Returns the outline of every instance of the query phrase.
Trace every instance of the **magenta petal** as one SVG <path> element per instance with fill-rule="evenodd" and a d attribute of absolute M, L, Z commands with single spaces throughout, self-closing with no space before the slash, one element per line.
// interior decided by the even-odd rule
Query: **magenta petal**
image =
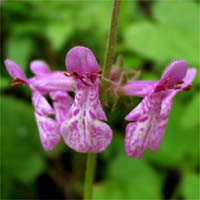
<path fill-rule="evenodd" d="M 42 61 L 37 60 L 32 62 L 31 61 L 30 68 L 33 74 L 34 73 L 36 75 L 43 75 L 49 73 L 50 71 L 47 64 L 46 63 Z"/>
<path fill-rule="evenodd" d="M 93 72 L 97 72 L 99 71 L 99 67 L 95 57 L 91 50 L 85 47 L 78 46 L 73 48 L 67 53 L 65 62 L 67 69 L 69 73 L 73 73 L 75 72 L 79 74 L 80 75 L 85 75 L 86 72 L 93 73 Z"/>
<path fill-rule="evenodd" d="M 72 91 L 74 88 L 74 79 L 70 77 L 66 77 L 64 74 L 64 72 L 53 72 L 48 74 L 40 76 L 39 76 L 29 79 L 29 82 L 32 87 L 37 90 L 44 94 L 53 91 Z"/>
<path fill-rule="evenodd" d="M 66 121 L 67 114 L 73 102 L 73 98 L 68 94 L 66 93 L 68 92 L 57 91 L 55 92 L 50 92 L 50 95 L 53 101 L 53 105 L 55 112 L 56 116 L 56 120 L 61 124 L 65 119 Z"/>
<path fill-rule="evenodd" d="M 135 157 L 139 159 L 143 154 L 148 147 L 149 139 L 151 132 L 153 127 L 151 122 L 149 119 L 145 119 L 147 120 L 141 122 L 129 123 L 126 128 L 125 146 L 126 152 L 129 157 Z"/>
<path fill-rule="evenodd" d="M 122 89 L 122 91 L 123 95 L 128 96 L 135 96 L 144 97 L 150 94 L 154 89 L 158 83 L 157 81 L 130 81 L 132 82 L 127 82 Z"/>
<path fill-rule="evenodd" d="M 166 86 L 171 86 L 176 84 L 177 82 L 182 81 L 185 76 L 187 72 L 188 67 L 187 63 L 183 60 L 178 60 L 173 62 L 172 62 L 166 69 L 163 74 L 158 85 L 160 86 L 164 84 Z"/>
<path fill-rule="evenodd" d="M 136 122 L 129 123 L 126 128 L 126 135 L 125 142 L 126 152 L 128 156 L 133 157 L 140 158 L 143 154 L 145 150 L 149 147 L 149 141 L 151 137 L 152 132 L 155 130 L 156 125 L 159 118 L 161 109 L 162 101 L 165 96 L 165 93 L 161 92 L 156 92 L 158 93 L 153 93 L 150 95 L 144 98 L 140 104 L 127 115 L 125 119 L 130 121 L 134 121 Z"/>
<path fill-rule="evenodd" d="M 35 110 L 35 114 L 36 120 L 38 127 L 40 135 L 41 142 L 45 150 L 48 151 L 52 150 L 58 143 L 60 140 L 59 127 L 57 122 L 49 117 L 49 115 L 53 114 L 55 112 L 53 110 L 44 97 L 37 91 L 33 91 L 33 95 L 32 100 Z"/>
<path fill-rule="evenodd" d="M 37 113 L 41 115 L 47 115 L 45 116 L 49 115 L 54 114 L 54 111 L 50 105 L 44 97 L 37 91 L 33 91 L 32 102 Z"/>
<path fill-rule="evenodd" d="M 18 78 L 26 82 L 26 78 L 23 72 L 19 66 L 14 62 L 11 60 L 7 59 L 6 61 L 5 59 L 5 63 L 4 61 L 7 70 L 9 74 L 12 78 Z"/>
<path fill-rule="evenodd" d="M 152 106 L 151 96 L 149 96 L 145 97 L 131 112 L 125 117 L 125 120 L 130 121 L 136 121 L 142 118 L 145 118 L 148 113 L 149 113 Z"/>
<path fill-rule="evenodd" d="M 35 113 L 36 121 L 38 126 L 40 137 L 43 148 L 47 151 L 51 151 L 58 144 L 60 140 L 59 127 L 56 121 L 43 115 L 39 115 L 36 111 Z"/>
<path fill-rule="evenodd" d="M 193 80 L 196 74 L 196 69 L 195 68 L 191 68 L 190 70 L 189 68 L 186 74 L 186 75 L 183 80 L 185 82 L 180 86 L 183 88 L 187 86 L 192 83 Z"/>
<path fill-rule="evenodd" d="M 168 120 L 170 111 L 171 111 L 172 101 L 173 98 L 176 93 L 173 91 L 165 98 L 164 99 L 162 103 L 160 114 L 157 119 L 157 121 L 154 130 L 153 130 L 151 135 L 149 139 L 149 145 L 148 143 L 149 149 L 150 147 L 152 151 L 156 151 L 158 148 L 162 140 L 164 133 Z"/>
<path fill-rule="evenodd" d="M 96 153 L 104 151 L 106 147 L 110 144 L 112 137 L 112 131 L 110 127 L 105 123 L 97 120 L 91 121 L 91 119 L 85 119 L 81 118 L 83 119 L 70 120 L 66 120 L 63 124 L 61 128 L 61 132 L 63 135 L 65 143 L 71 148 L 77 151 L 78 152 L 92 152 Z M 88 118 L 87 115 L 86 118 Z"/>
<path fill-rule="evenodd" d="M 101 152 L 110 144 L 112 136 L 112 131 L 110 127 L 104 122 L 100 121 L 102 119 L 106 119 L 105 114 L 102 109 L 100 103 L 98 93 L 98 89 L 96 85 L 90 87 L 78 85 L 77 88 L 74 102 L 70 110 L 66 121 L 62 123 L 61 130 L 61 134 L 63 135 L 65 143 L 70 147 L 75 150 L 79 152 Z"/>

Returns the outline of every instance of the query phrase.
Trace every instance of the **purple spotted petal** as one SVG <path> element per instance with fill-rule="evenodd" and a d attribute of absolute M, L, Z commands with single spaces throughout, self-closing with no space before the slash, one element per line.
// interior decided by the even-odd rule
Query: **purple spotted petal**
<path fill-rule="evenodd" d="M 70 147 L 75 150 L 79 152 L 95 152 L 95 153 L 104 151 L 105 148 L 110 144 L 112 136 L 112 131 L 110 127 L 104 122 L 99 120 L 105 120 L 106 118 L 105 114 L 102 109 L 99 99 L 98 93 L 98 89 L 96 85 L 92 86 L 93 87 L 84 86 L 79 83 L 76 90 L 75 99 L 73 104 L 69 112 L 69 114 L 66 120 L 62 125 L 61 130 L 61 134 L 63 135 L 65 143 Z"/>
<path fill-rule="evenodd" d="M 91 50 L 85 47 L 78 46 L 73 48 L 67 53 L 65 62 L 67 69 L 69 73 L 73 73 L 75 72 L 79 74 L 80 75 L 85 75 L 86 72 L 93 73 L 93 72 L 97 72 L 99 71 L 99 67 L 95 57 Z"/>
<path fill-rule="evenodd" d="M 172 92 L 170 92 L 168 96 L 166 96 L 162 102 L 161 110 L 154 129 L 149 139 L 149 145 L 148 143 L 149 149 L 150 147 L 152 151 L 156 151 L 160 144 L 162 140 L 164 133 L 168 120 L 170 111 L 171 111 L 172 101 L 173 98 L 176 93 L 175 94 L 173 90 Z"/>
<path fill-rule="evenodd" d="M 32 61 L 30 65 L 30 68 L 33 74 L 38 75 L 43 75 L 49 73 L 50 71 L 47 64 L 46 63 L 42 61 L 36 60 L 37 61 Z"/>
<path fill-rule="evenodd" d="M 64 72 L 53 72 L 48 74 L 40 76 L 36 76 L 36 77 L 29 79 L 29 84 L 35 89 L 39 91 L 43 94 L 48 93 L 52 91 L 72 91 L 74 87 L 74 79 L 73 79 L 70 77 L 66 77 L 64 74 Z"/>
<path fill-rule="evenodd" d="M 11 60 L 7 59 L 6 61 L 5 59 L 5 65 L 7 70 L 9 74 L 12 78 L 18 78 L 24 81 L 25 82 L 26 82 L 26 78 L 23 72 L 19 66 L 14 62 Z"/>
<path fill-rule="evenodd" d="M 187 63 L 183 60 L 179 60 L 172 62 L 166 69 L 163 74 L 158 85 L 159 86 L 163 85 L 168 86 L 175 85 L 177 82 L 182 81 L 185 76 L 187 72 L 188 67 Z"/>
<path fill-rule="evenodd" d="M 73 98 L 68 94 L 65 92 L 59 91 L 55 91 L 57 92 L 50 92 L 50 95 L 53 101 L 53 106 L 55 111 L 56 119 L 60 124 L 65 120 L 66 120 L 66 117 L 69 110 L 73 102 Z"/>
<path fill-rule="evenodd" d="M 49 115 L 53 114 L 55 112 L 53 110 L 46 100 L 38 91 L 35 91 L 34 90 L 32 99 L 35 110 L 35 114 L 36 120 L 38 127 L 40 135 L 41 142 L 43 147 L 46 151 L 50 151 L 51 150 L 57 145 L 60 140 L 59 127 L 57 122 L 49 117 Z"/>
<path fill-rule="evenodd" d="M 141 103 L 126 116 L 126 120 L 134 121 L 136 122 L 129 123 L 126 128 L 126 133 L 125 144 L 126 152 L 128 156 L 133 157 L 140 158 L 148 147 L 150 137 L 156 126 L 160 114 L 162 103 L 162 101 L 165 96 L 165 92 L 160 92 L 158 93 L 153 93 L 150 95 L 144 98 Z"/>
<path fill-rule="evenodd" d="M 122 91 L 123 95 L 128 96 L 135 96 L 144 97 L 152 93 L 152 92 L 158 83 L 157 81 L 129 81 L 131 82 L 127 82 L 122 89 Z"/>
<path fill-rule="evenodd" d="M 166 98 L 165 97 L 162 103 L 162 106 L 160 114 L 160 117 L 158 118 L 156 126 L 151 135 L 149 142 L 149 147 L 153 150 L 151 151 L 156 151 L 160 144 L 162 140 L 164 133 L 168 120 L 171 109 L 173 97 L 175 96 L 177 92 L 181 91 L 182 89 L 190 84 L 194 78 L 196 74 L 196 69 L 194 68 L 188 70 L 186 75 L 183 80 L 185 82 L 181 85 L 181 89 L 177 90 L 174 90 L 170 91 Z"/>
<path fill-rule="evenodd" d="M 141 122 L 133 123 L 129 123 L 126 128 L 125 147 L 126 152 L 129 157 L 135 157 L 139 159 L 143 154 L 147 148 L 148 146 L 148 142 L 150 134 L 149 133 L 151 130 L 151 125 L 148 120 L 146 122 L 139 123 Z"/>
<path fill-rule="evenodd" d="M 32 102 L 34 106 L 36 112 L 41 115 L 46 115 L 46 116 L 54 114 L 54 111 L 50 105 L 44 97 L 37 91 L 33 91 Z"/>

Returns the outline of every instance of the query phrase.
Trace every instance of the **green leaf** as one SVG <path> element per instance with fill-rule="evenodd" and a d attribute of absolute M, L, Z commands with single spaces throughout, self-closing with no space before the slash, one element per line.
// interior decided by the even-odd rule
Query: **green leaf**
<path fill-rule="evenodd" d="M 18 167 L 16 172 L 16 178 L 21 181 L 26 183 L 27 181 L 34 180 L 44 169 L 44 161 L 42 157 L 37 153 L 32 153 L 29 157 L 24 163 L 23 167 Z M 23 169 L 25 168 L 26 170 Z"/>
<path fill-rule="evenodd" d="M 200 185 L 200 178 L 199 174 L 191 173 L 187 174 L 183 177 L 182 185 L 181 186 L 181 190 L 184 196 L 187 200 L 192 200 L 192 199 L 196 200 L 200 198 L 200 189 L 199 191 Z"/>
<path fill-rule="evenodd" d="M 4 89 L 8 87 L 9 87 L 10 83 L 11 83 L 10 80 L 2 76 L 0 76 L 0 89 Z"/>
<path fill-rule="evenodd" d="M 35 179 L 44 169 L 44 160 L 40 143 L 39 136 L 34 117 L 33 108 L 25 103 L 13 98 L 3 96 L 1 100 L 1 136 L 1 142 L 2 146 L 1 151 L 1 166 L 3 170 L 7 170 L 12 176 L 14 180 L 15 179 L 25 182 L 31 181 Z"/>
<path fill-rule="evenodd" d="M 200 64 L 199 62 L 198 55 L 199 45 L 198 47 L 199 42 L 198 37 L 194 37 L 190 33 L 182 31 L 178 29 L 171 29 L 165 25 L 161 25 L 153 24 L 147 21 L 145 21 L 130 26 L 125 32 L 125 41 L 128 48 L 133 51 L 138 53 L 146 58 L 159 62 L 167 62 L 170 60 L 179 59 L 183 59 L 187 60 L 190 64 L 194 64 L 196 65 Z"/>
<path fill-rule="evenodd" d="M 9 169 L 4 168 L 3 169 L 1 165 L 0 167 L 1 174 L 0 183 L 0 199 L 10 199 L 10 194 L 12 190 L 14 179 L 14 178 L 10 172 Z"/>
<path fill-rule="evenodd" d="M 9 40 L 8 40 L 6 44 L 7 49 L 7 55 L 6 53 L 7 58 L 12 60 L 18 64 L 25 72 L 28 67 L 29 67 L 28 62 L 31 55 L 32 50 L 33 46 L 32 40 L 29 38 L 22 36 L 14 35 L 12 36 L 11 36 Z"/>
<path fill-rule="evenodd" d="M 93 195 L 93 200 L 106 199 L 124 199 L 126 194 L 125 195 L 121 188 L 120 184 L 115 182 L 111 180 L 110 182 L 109 180 L 103 184 L 95 185 Z"/>
<path fill-rule="evenodd" d="M 200 125 L 199 116 L 199 112 L 200 112 L 199 108 L 200 104 L 200 93 L 197 93 L 185 107 L 184 114 L 181 118 L 181 122 L 184 128 L 190 129 L 194 127 L 196 127 Z"/>
<path fill-rule="evenodd" d="M 143 160 L 138 160 L 133 158 L 129 158 L 124 154 L 118 155 L 116 159 L 112 161 L 110 166 L 108 170 L 108 175 L 105 183 L 101 185 L 96 187 L 94 191 L 94 199 L 106 199 L 110 198 L 115 199 L 115 198 L 122 199 L 160 199 L 161 193 L 161 183 L 159 177 L 151 166 Z"/>
<path fill-rule="evenodd" d="M 169 26 L 175 29 L 179 29 L 193 33 L 199 33 L 199 20 L 200 14 L 199 16 L 200 10 L 200 6 L 196 3 L 189 1 L 184 1 L 186 2 L 180 1 L 164 1 L 166 2 L 160 1 L 156 1 L 153 5 L 153 16 L 157 21 L 159 23 L 163 25 Z"/>
<path fill-rule="evenodd" d="M 51 24 L 53 23 L 48 24 L 46 34 L 47 37 L 50 41 L 52 45 L 52 46 L 56 51 L 61 49 L 70 38 L 73 28 L 72 24 L 60 23 L 62 22 L 58 23 Z"/>

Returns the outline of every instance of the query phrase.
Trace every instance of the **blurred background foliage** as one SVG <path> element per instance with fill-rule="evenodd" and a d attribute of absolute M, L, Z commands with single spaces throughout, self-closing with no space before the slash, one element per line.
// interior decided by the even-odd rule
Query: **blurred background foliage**
<path fill-rule="evenodd" d="M 126 157 L 124 150 L 124 130 L 126 123 L 124 117 L 141 99 L 121 97 L 116 109 L 112 112 L 107 108 L 109 123 L 112 127 L 114 136 L 111 144 L 104 153 L 99 154 L 93 199 L 186 199 L 190 200 L 199 199 L 199 192 L 200 184 L 199 173 L 200 169 L 199 162 L 200 141 L 199 132 L 200 119 L 199 110 L 200 95 L 199 91 L 200 43 L 200 5 L 196 0 L 148 1 L 134 0 L 136 1 L 122 1 L 120 14 L 118 38 L 116 49 L 116 55 L 122 55 L 124 60 L 124 69 L 134 69 L 142 71 L 140 79 L 147 80 L 158 80 L 162 72 L 169 62 L 176 59 L 185 59 L 191 67 L 196 67 L 198 71 L 191 91 L 183 92 L 175 97 L 172 110 L 163 141 L 158 151 L 154 153 L 148 150 L 140 160 Z M 14 60 L 25 72 L 27 76 L 31 76 L 29 65 L 31 60 L 39 59 L 47 61 L 52 70 L 65 70 L 64 62 L 66 53 L 72 47 L 78 45 L 85 45 L 92 49 L 102 67 L 106 43 L 106 37 L 109 29 L 112 1 L 95 1 L 89 0 L 85 1 L 15 0 L 1 0 L 1 75 L 0 79 L 1 99 L 1 199 L 47 199 L 82 198 L 82 189 L 83 185 L 86 155 L 72 151 L 62 142 L 54 151 L 47 153 L 42 150 L 31 103 L 31 92 L 25 87 L 10 88 L 11 79 L 6 72 L 3 62 L 6 58 Z"/>

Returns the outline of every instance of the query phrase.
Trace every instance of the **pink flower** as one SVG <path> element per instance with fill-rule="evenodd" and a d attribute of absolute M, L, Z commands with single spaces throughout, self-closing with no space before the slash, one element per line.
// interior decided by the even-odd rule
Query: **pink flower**
<path fill-rule="evenodd" d="M 143 154 L 148 147 L 153 151 L 156 151 L 160 144 L 164 133 L 165 128 L 167 124 L 170 110 L 172 105 L 172 99 L 178 92 L 189 89 L 191 87 L 191 83 L 195 76 L 196 72 L 196 68 L 189 69 L 186 62 L 182 60 L 178 60 L 171 63 L 167 68 L 163 74 L 159 82 L 151 81 L 141 81 L 129 82 L 124 86 L 123 90 L 123 94 L 129 96 L 138 96 L 145 97 L 140 104 L 129 113 L 125 118 L 127 120 L 132 122 L 126 126 L 126 131 L 125 146 L 127 155 L 131 157 L 135 157 L 139 159 Z"/>
<path fill-rule="evenodd" d="M 45 150 L 48 151 L 52 150 L 58 143 L 60 140 L 61 135 L 60 132 L 60 127 L 66 116 L 69 108 L 74 100 L 68 95 L 66 91 L 72 90 L 72 87 L 74 83 L 74 80 L 65 76 L 63 72 L 50 72 L 47 64 L 41 61 L 36 61 L 32 62 L 30 66 L 31 70 L 35 75 L 35 77 L 28 79 L 25 76 L 23 72 L 17 64 L 10 60 L 6 60 L 5 63 L 8 72 L 13 79 L 13 86 L 21 84 L 27 85 L 32 91 L 32 102 L 34 106 L 36 120 L 38 127 L 40 135 L 41 142 Z M 50 105 L 43 95 L 49 94 L 53 101 L 53 107 Z M 51 119 L 50 115 L 55 115 L 55 119 Z"/>
<path fill-rule="evenodd" d="M 92 52 L 88 48 L 82 47 L 76 47 L 71 49 L 68 53 L 66 57 L 66 64 L 68 71 L 67 76 L 73 77 L 76 82 L 75 99 L 69 111 L 65 122 L 63 122 L 61 129 L 61 133 L 63 137 L 66 144 L 73 149 L 79 152 L 102 152 L 110 144 L 112 137 L 112 131 L 110 127 L 104 122 L 101 120 L 107 120 L 106 116 L 102 108 L 99 98 L 99 82 L 98 75 L 100 71 L 98 64 L 95 57 Z"/>

